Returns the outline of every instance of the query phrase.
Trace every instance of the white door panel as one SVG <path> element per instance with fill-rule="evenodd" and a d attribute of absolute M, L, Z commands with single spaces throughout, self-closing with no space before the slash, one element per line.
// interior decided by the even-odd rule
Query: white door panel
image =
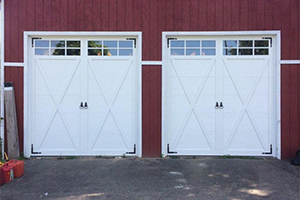
<path fill-rule="evenodd" d="M 207 41 L 215 41 L 216 47 L 216 55 L 205 55 L 200 51 L 204 51 L 209 47 L 201 46 L 189 47 L 187 41 L 190 40 L 190 44 L 196 41 L 203 41 L 198 38 L 187 39 L 179 38 L 173 47 L 171 42 L 170 47 L 165 49 L 167 52 L 167 64 L 164 68 L 165 89 L 164 112 L 164 116 L 165 146 L 169 155 L 236 155 L 259 156 L 268 155 L 272 156 L 272 154 L 263 154 L 270 151 L 271 146 L 275 140 L 275 124 L 274 120 L 275 100 L 275 73 L 272 48 L 266 47 L 258 47 L 252 46 L 252 52 L 260 48 L 268 48 L 268 55 L 223 55 L 223 45 L 224 37 L 204 39 Z M 261 37 L 247 37 L 239 39 L 244 40 L 257 41 L 262 41 Z M 229 37 L 227 45 L 231 45 L 233 40 L 239 40 L 233 37 Z M 215 108 L 216 102 L 220 105 L 222 101 L 223 108 Z M 238 53 L 238 47 L 230 47 L 226 46 L 227 49 L 236 48 Z M 191 48 L 194 54 L 187 54 Z M 247 49 L 249 47 L 241 47 L 240 49 Z"/>

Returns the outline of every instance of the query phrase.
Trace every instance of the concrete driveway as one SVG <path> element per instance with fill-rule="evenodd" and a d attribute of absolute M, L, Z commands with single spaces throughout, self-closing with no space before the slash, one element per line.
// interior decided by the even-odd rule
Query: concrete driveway
<path fill-rule="evenodd" d="M 91 158 L 69 159 L 60 160 L 55 158 L 29 159 L 25 161 L 25 175 L 22 177 L 0 187 L 0 200 L 15 199 L 29 200 L 40 199 L 142 199 L 146 200 L 151 199 L 207 199 L 230 199 L 234 200 L 241 199 L 272 199 L 285 200 L 300 199 L 300 167 L 291 166 L 288 162 L 271 159 L 248 159 L 214 158 L 202 157 L 204 158 L 190 159 L 182 158 L 178 159 L 170 158 L 161 159 L 119 158 L 106 159 L 102 158 Z"/>

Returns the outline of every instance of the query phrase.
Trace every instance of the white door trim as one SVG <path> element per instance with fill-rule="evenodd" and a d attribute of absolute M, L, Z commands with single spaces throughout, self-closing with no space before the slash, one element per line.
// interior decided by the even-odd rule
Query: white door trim
<path fill-rule="evenodd" d="M 210 32 L 162 32 L 162 131 L 162 153 L 165 157 L 167 153 L 167 147 L 165 143 L 166 135 L 165 119 L 166 109 L 165 102 L 166 104 L 166 84 L 165 80 L 166 74 L 166 66 L 168 62 L 167 59 L 167 37 L 190 36 L 249 36 L 266 35 L 271 36 L 275 39 L 273 40 L 275 51 L 275 64 L 277 68 L 276 71 L 276 131 L 276 143 L 273 147 L 273 152 L 274 152 L 273 156 L 281 160 L 281 107 L 280 109 L 281 101 L 280 103 L 281 97 L 281 73 L 280 75 L 281 69 L 281 42 L 280 44 L 281 38 L 281 32 L 276 30 L 277 31 L 232 31 Z"/>
<path fill-rule="evenodd" d="M 137 38 L 136 45 L 138 57 L 137 62 L 138 67 L 139 65 L 138 72 L 139 75 L 138 80 L 139 83 L 138 88 L 139 93 L 138 96 L 138 103 L 139 101 L 138 110 L 138 122 L 139 126 L 138 128 L 139 132 L 138 137 L 137 152 L 137 156 L 141 157 L 142 155 L 142 108 L 141 100 L 142 98 L 142 91 L 141 80 L 142 72 L 141 68 L 142 64 L 142 32 L 49 32 L 45 31 L 39 32 L 27 32 L 25 31 L 23 36 L 24 38 L 24 156 L 28 158 L 31 154 L 31 147 L 30 142 L 31 140 L 29 132 L 29 128 L 30 118 L 29 114 L 30 104 L 29 98 L 31 94 L 29 89 L 30 85 L 31 78 L 29 74 L 30 70 L 29 66 L 31 65 L 30 60 L 31 50 L 30 46 L 32 37 L 45 36 L 105 36 L 118 36 L 133 37 Z"/>

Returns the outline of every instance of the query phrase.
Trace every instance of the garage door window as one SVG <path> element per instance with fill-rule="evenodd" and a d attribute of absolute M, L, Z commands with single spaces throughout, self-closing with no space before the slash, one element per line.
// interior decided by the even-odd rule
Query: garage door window
<path fill-rule="evenodd" d="M 241 55 L 243 56 L 256 55 L 269 55 L 269 41 L 267 40 L 223 40 L 223 55 L 233 56 L 237 56 Z"/>
<path fill-rule="evenodd" d="M 81 49 L 81 42 L 76 40 L 76 41 L 56 40 L 35 40 L 35 42 L 34 49 L 35 55 L 46 56 L 80 56 L 81 52 L 80 47 Z"/>
<path fill-rule="evenodd" d="M 171 55 L 178 56 L 184 55 L 189 56 L 211 56 L 216 55 L 216 44 L 215 40 L 175 40 L 171 41 L 171 47 L 170 51 Z"/>
<path fill-rule="evenodd" d="M 123 40 L 118 40 L 120 41 L 115 40 L 111 40 L 95 41 L 90 40 L 89 42 L 88 40 L 88 56 L 132 56 L 133 54 L 133 41 Z"/>

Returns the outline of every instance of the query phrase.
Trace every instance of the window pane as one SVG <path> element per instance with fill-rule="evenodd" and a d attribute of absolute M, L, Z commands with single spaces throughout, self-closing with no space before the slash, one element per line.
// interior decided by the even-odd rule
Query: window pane
<path fill-rule="evenodd" d="M 74 55 L 75 56 L 80 55 L 80 49 L 67 49 L 67 55 Z"/>
<path fill-rule="evenodd" d="M 52 41 L 51 42 L 51 47 L 65 47 L 65 41 L 54 40 Z"/>
<path fill-rule="evenodd" d="M 190 41 L 186 41 L 186 47 L 200 47 L 200 40 L 188 40 Z"/>
<path fill-rule="evenodd" d="M 255 55 L 269 55 L 269 49 L 255 49 Z"/>
<path fill-rule="evenodd" d="M 132 56 L 133 54 L 133 50 L 131 49 L 120 49 L 119 52 L 119 56 Z"/>
<path fill-rule="evenodd" d="M 269 47 L 269 41 L 267 40 L 256 40 L 255 43 L 255 47 Z"/>
<path fill-rule="evenodd" d="M 104 49 L 104 55 L 107 56 L 116 56 L 117 54 L 117 49 Z"/>
<path fill-rule="evenodd" d="M 117 41 L 104 41 L 104 47 L 109 48 L 116 48 L 117 46 Z"/>
<path fill-rule="evenodd" d="M 65 49 L 51 49 L 51 55 L 65 55 Z"/>
<path fill-rule="evenodd" d="M 228 48 L 230 49 L 223 49 L 223 55 L 237 55 L 237 49 L 232 49 Z"/>
<path fill-rule="evenodd" d="M 119 47 L 132 48 L 133 48 L 133 41 L 119 41 Z"/>
<path fill-rule="evenodd" d="M 102 41 L 88 41 L 88 47 L 99 48 L 103 47 L 102 46 Z"/>
<path fill-rule="evenodd" d="M 67 41 L 67 47 L 80 47 L 80 41 Z"/>
<path fill-rule="evenodd" d="M 200 55 L 200 49 L 186 49 L 186 55 L 192 55 L 192 56 L 196 55 Z"/>
<path fill-rule="evenodd" d="M 102 50 L 100 49 L 89 49 L 88 51 L 88 55 L 93 56 L 102 56 Z"/>
<path fill-rule="evenodd" d="M 35 47 L 49 47 L 49 40 L 35 40 Z"/>
<path fill-rule="evenodd" d="M 202 55 L 216 55 L 216 50 L 214 49 L 202 49 Z"/>
<path fill-rule="evenodd" d="M 202 47 L 215 47 L 216 46 L 216 42 L 213 40 L 205 40 L 203 41 L 202 42 Z"/>
<path fill-rule="evenodd" d="M 184 55 L 184 49 L 171 49 L 171 55 Z"/>
<path fill-rule="evenodd" d="M 49 55 L 49 50 L 47 49 L 35 49 L 35 55 Z"/>
<path fill-rule="evenodd" d="M 251 49 L 239 49 L 239 55 L 253 55 L 253 50 Z"/>
<path fill-rule="evenodd" d="M 171 47 L 184 47 L 184 41 L 182 40 L 172 40 L 171 43 Z"/>
<path fill-rule="evenodd" d="M 239 47 L 253 47 L 253 41 L 249 40 L 240 40 L 239 43 Z"/>
<path fill-rule="evenodd" d="M 224 40 L 223 43 L 223 47 L 237 47 L 237 41 L 235 40 Z"/>

